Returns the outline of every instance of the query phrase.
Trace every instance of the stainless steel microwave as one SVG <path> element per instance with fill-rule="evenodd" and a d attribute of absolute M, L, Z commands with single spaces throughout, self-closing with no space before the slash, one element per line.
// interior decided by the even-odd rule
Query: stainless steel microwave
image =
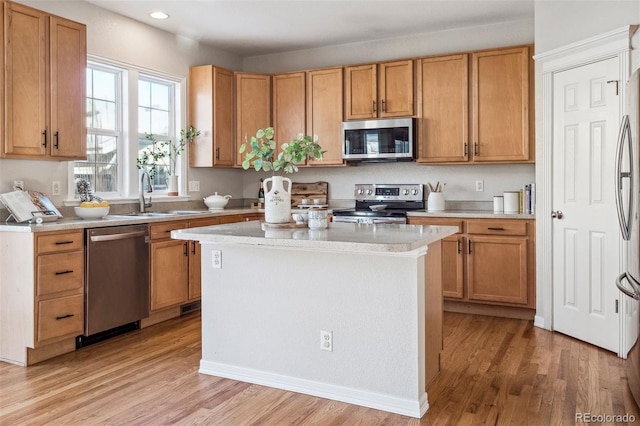
<path fill-rule="evenodd" d="M 342 122 L 343 145 L 342 158 L 347 161 L 410 161 L 414 159 L 414 144 L 415 118 L 405 118 L 353 121 Z"/>

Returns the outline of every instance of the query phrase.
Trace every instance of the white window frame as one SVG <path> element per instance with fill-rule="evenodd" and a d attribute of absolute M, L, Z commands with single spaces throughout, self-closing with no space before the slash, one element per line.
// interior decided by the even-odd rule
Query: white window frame
<path fill-rule="evenodd" d="M 173 75 L 93 55 L 88 55 L 87 61 L 99 67 L 103 66 L 108 69 L 122 71 L 120 93 L 122 104 L 120 122 L 121 144 L 118 148 L 118 188 L 116 193 L 95 194 L 104 198 L 113 204 L 137 202 L 139 195 L 140 172 L 137 168 L 136 163 L 138 152 L 138 82 L 140 74 L 150 80 L 156 79 L 163 82 L 170 82 L 175 84 L 173 103 L 175 119 L 172 138 L 177 141 L 180 137 L 179 128 L 186 128 L 186 98 L 187 92 L 186 77 Z M 185 151 L 178 160 L 177 169 L 180 175 L 179 184 L 179 196 L 168 196 L 166 191 L 158 191 L 151 194 L 154 202 L 172 202 L 189 200 L 186 186 L 188 169 L 187 165 L 188 151 Z M 63 203 L 68 206 L 79 205 L 79 200 L 75 197 L 74 162 L 70 161 L 68 165 L 68 198 Z"/>

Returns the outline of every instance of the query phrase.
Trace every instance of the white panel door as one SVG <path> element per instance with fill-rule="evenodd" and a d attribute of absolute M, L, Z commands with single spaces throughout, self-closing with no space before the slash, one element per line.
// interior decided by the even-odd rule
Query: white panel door
<path fill-rule="evenodd" d="M 563 217 L 553 220 L 553 329 L 617 353 L 619 348 L 619 320 L 615 305 L 619 294 L 614 280 L 620 268 L 620 243 L 614 191 L 614 170 L 618 125 L 620 117 L 620 103 L 615 84 L 606 83 L 619 78 L 618 58 L 603 61 L 553 74 L 553 210 L 562 212 Z"/>

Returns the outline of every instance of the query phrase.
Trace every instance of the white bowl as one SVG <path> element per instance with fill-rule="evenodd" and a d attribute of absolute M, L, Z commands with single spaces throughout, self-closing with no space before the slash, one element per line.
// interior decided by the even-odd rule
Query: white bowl
<path fill-rule="evenodd" d="M 222 196 L 215 192 L 215 194 L 204 198 L 204 202 L 210 210 L 222 210 L 227 204 L 229 200 L 233 196 L 229 195 Z"/>
<path fill-rule="evenodd" d="M 379 211 L 383 210 L 388 206 L 384 204 L 379 204 L 381 205 L 371 205 L 369 208 L 373 211 Z"/>
<path fill-rule="evenodd" d="M 110 207 L 108 206 L 106 207 L 74 207 L 75 214 L 79 217 L 83 219 L 97 219 L 102 218 L 109 213 Z"/>
<path fill-rule="evenodd" d="M 292 215 L 293 220 L 298 224 L 308 223 L 308 212 L 304 211 L 306 212 L 293 212 Z"/>

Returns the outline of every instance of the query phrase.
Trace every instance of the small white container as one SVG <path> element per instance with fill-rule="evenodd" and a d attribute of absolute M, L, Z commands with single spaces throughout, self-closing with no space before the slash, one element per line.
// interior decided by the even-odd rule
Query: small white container
<path fill-rule="evenodd" d="M 427 201 L 427 207 L 428 211 L 445 211 L 445 202 L 444 197 L 442 192 L 430 192 Z"/>
<path fill-rule="evenodd" d="M 494 196 L 493 199 L 493 209 L 494 213 L 500 213 L 504 211 L 504 197 L 502 196 Z"/>
<path fill-rule="evenodd" d="M 315 230 L 320 229 L 324 229 L 328 227 L 328 214 L 327 210 L 317 209 L 311 209 L 308 214 L 308 224 L 309 228 Z"/>
<path fill-rule="evenodd" d="M 519 213 L 519 191 L 507 191 L 503 193 L 504 201 L 504 213 Z"/>

